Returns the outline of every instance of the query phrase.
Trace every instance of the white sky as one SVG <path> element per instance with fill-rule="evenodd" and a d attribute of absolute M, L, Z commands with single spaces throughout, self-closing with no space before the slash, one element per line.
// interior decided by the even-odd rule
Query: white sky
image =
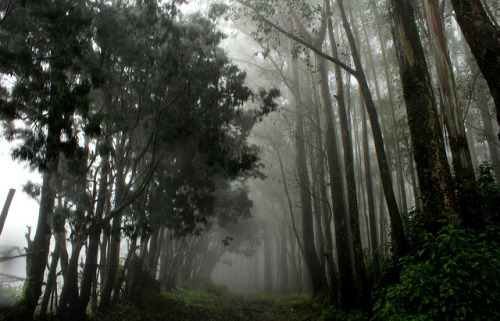
<path fill-rule="evenodd" d="M 13 161 L 10 155 L 11 151 L 11 145 L 2 138 L 0 140 L 0 208 L 3 208 L 9 189 L 13 187 L 16 191 L 0 238 L 0 246 L 26 246 L 25 234 L 27 231 L 26 225 L 32 226 L 32 238 L 36 228 L 38 213 L 38 206 L 37 202 L 29 198 L 26 194 L 22 192 L 22 186 L 29 180 L 40 182 L 40 175 L 29 171 L 25 166 L 20 163 Z"/>

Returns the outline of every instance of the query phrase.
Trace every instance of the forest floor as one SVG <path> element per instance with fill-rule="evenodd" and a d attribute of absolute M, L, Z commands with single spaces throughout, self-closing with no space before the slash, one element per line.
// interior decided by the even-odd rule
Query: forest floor
<path fill-rule="evenodd" d="M 320 309 L 316 308 L 309 295 L 275 296 L 240 295 L 230 294 L 218 295 L 182 290 L 181 291 L 168 294 L 161 294 L 151 295 L 139 301 L 123 303 L 117 306 L 107 313 L 96 317 L 95 321 L 154 321 L 169 320 L 182 321 L 186 320 L 201 321 L 217 320 L 230 321 L 269 321 L 322 320 Z"/>

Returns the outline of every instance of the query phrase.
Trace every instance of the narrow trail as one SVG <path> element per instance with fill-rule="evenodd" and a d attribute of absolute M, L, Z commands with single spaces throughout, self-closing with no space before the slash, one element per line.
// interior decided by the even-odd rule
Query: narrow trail
<path fill-rule="evenodd" d="M 174 299 L 161 295 L 152 296 L 140 302 L 122 304 L 105 314 L 97 317 L 95 321 L 112 321 L 116 320 L 125 321 L 131 320 L 138 321 L 167 321 L 171 320 L 180 321 L 188 320 L 197 321 L 275 321 L 321 320 L 319 315 L 313 311 L 312 304 L 302 300 L 295 300 L 290 297 L 272 298 L 249 295 L 212 296 L 191 301 Z"/>

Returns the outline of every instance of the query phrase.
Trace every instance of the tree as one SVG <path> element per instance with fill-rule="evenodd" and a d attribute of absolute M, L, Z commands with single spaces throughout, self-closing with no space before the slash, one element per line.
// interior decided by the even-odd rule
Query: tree
<path fill-rule="evenodd" d="M 304 142 L 303 108 L 300 93 L 300 83 L 298 67 L 298 62 L 294 60 L 292 63 L 292 86 L 295 98 L 296 118 L 295 122 L 296 170 L 300 191 L 301 207 L 302 239 L 304 259 L 308 269 L 312 284 L 313 293 L 318 293 L 324 289 L 327 285 L 326 278 L 315 249 L 312 210 L 310 191 L 310 184 L 306 158 L 306 154 Z"/>
<path fill-rule="evenodd" d="M 265 16 L 265 14 L 271 14 L 275 12 L 271 6 L 261 5 L 255 6 L 248 2 L 241 0 L 236 1 L 253 11 L 254 15 L 253 19 L 260 22 L 259 30 L 270 34 L 270 30 L 274 30 L 284 35 L 294 41 L 298 44 L 310 49 L 317 55 L 337 65 L 345 71 L 356 78 L 359 84 L 361 89 L 372 128 L 380 174 L 382 179 L 382 184 L 385 198 L 391 220 L 391 226 L 393 235 L 394 245 L 393 250 L 396 256 L 403 255 L 406 250 L 406 242 L 402 223 L 392 186 L 392 181 L 390 175 L 385 149 L 377 113 L 366 78 L 350 27 L 347 20 L 343 21 L 344 30 L 348 36 L 351 51 L 355 64 L 355 70 L 338 59 L 325 53 L 313 43 L 296 34 L 292 31 L 288 31 Z"/>
<path fill-rule="evenodd" d="M 498 27 L 493 24 L 489 17 L 480 0 L 451 0 L 455 13 L 455 17 L 461 29 L 467 43 L 487 83 L 496 106 L 497 120 L 500 125 L 500 83 L 497 78 L 500 73 L 500 31 Z M 498 136 L 500 140 L 500 131 Z"/>
<path fill-rule="evenodd" d="M 450 171 L 445 152 L 442 132 L 437 113 L 435 100 L 425 59 L 414 17 L 413 9 L 409 1 L 391 1 L 392 32 L 397 51 L 399 66 L 412 142 L 414 149 L 414 156 L 417 168 L 420 189 L 423 199 L 424 221 L 429 231 L 437 232 L 439 228 L 439 221 L 445 214 L 452 215 L 457 214 L 457 210 Z"/>
<path fill-rule="evenodd" d="M 455 80 L 451 63 L 445 39 L 444 30 L 441 13 L 439 13 L 438 4 L 436 0 L 426 0 L 424 3 L 424 10 L 426 19 L 430 30 L 431 41 L 435 58 L 435 63 L 439 81 L 440 94 L 446 129 L 447 129 L 450 148 L 453 158 L 453 168 L 457 181 L 459 214 L 464 226 L 478 228 L 484 227 L 484 220 L 480 206 L 479 195 L 470 152 L 465 131 L 465 127 L 458 100 L 455 84 Z"/>
<path fill-rule="evenodd" d="M 67 0 L 57 0 L 41 4 L 31 3 L 18 6 L 2 23 L 2 30 L 10 35 L 8 42 L 2 40 L 0 69 L 2 73 L 9 74 L 15 77 L 15 83 L 9 95 L 3 95 L 1 102 L 1 119 L 10 123 L 5 135 L 11 140 L 19 139 L 22 143 L 13 152 L 13 158 L 27 161 L 31 167 L 40 170 L 43 174 L 43 180 L 38 223 L 32 250 L 32 258 L 21 304 L 25 320 L 31 319 L 40 296 L 48 256 L 51 233 L 50 219 L 54 207 L 55 191 L 52 181 L 57 172 L 61 153 L 70 157 L 79 150 L 75 127 L 75 115 L 86 118 L 90 101 L 89 94 L 93 85 L 92 78 L 95 74 L 91 63 L 93 54 L 89 34 L 91 20 L 88 7 L 82 2 Z M 18 127 L 18 119 L 25 125 Z"/>

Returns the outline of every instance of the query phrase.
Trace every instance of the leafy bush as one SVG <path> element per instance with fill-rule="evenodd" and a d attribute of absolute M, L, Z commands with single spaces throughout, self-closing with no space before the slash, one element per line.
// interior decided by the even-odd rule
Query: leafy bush
<path fill-rule="evenodd" d="M 445 225 L 436 236 L 428 233 L 421 234 L 422 244 L 421 250 L 415 255 L 404 258 L 401 262 L 403 266 L 400 275 L 400 283 L 387 287 L 373 308 L 374 320 L 500 320 L 500 249 L 499 244 L 493 240 L 498 240 L 498 232 L 491 231 L 479 234 L 469 234 L 450 225 Z"/>

